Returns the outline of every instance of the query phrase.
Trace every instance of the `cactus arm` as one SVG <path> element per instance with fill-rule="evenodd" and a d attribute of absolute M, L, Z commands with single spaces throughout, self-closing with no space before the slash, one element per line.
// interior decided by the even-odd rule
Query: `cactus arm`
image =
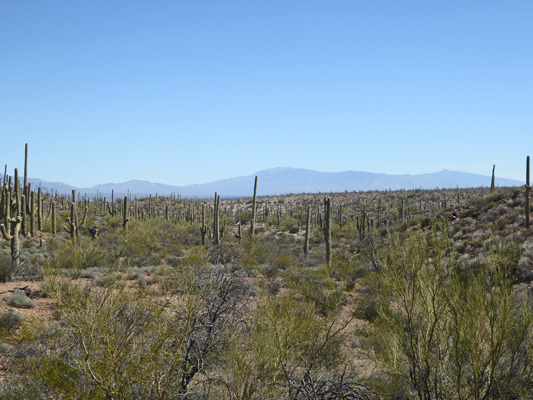
<path fill-rule="evenodd" d="M 86 206 L 84 211 L 84 215 L 83 216 L 82 221 L 79 227 L 80 227 L 80 228 L 84 226 L 86 219 L 88 211 L 88 207 Z"/>
<path fill-rule="evenodd" d="M 64 225 L 64 229 L 67 233 L 71 234 L 72 232 L 72 225 L 71 218 L 67 218 L 67 222 L 70 227 L 71 227 L 70 229 L 65 226 Z"/>
<path fill-rule="evenodd" d="M 226 221 L 224 221 L 224 223 L 221 229 L 220 228 L 220 233 L 219 240 L 222 240 L 224 237 L 225 233 Z"/>
<path fill-rule="evenodd" d="M 8 233 L 6 228 L 4 224 L 1 224 L 0 227 L 3 237 L 7 240 L 11 240 L 13 237 Z"/>

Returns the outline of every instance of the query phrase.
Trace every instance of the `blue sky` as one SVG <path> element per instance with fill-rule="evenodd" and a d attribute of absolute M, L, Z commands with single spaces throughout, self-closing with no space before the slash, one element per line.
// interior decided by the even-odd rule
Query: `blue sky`
<path fill-rule="evenodd" d="M 399 174 L 428 173 L 446 169 L 490 175 L 494 163 L 497 176 L 525 180 L 525 157 L 533 154 L 533 7 L 532 1 L 270 1 L 0 1 L 0 165 L 23 169 L 25 142 L 30 143 L 29 175 L 49 181 L 60 181 L 80 187 L 138 179 L 177 185 L 201 183 L 248 174 L 274 167 L 295 167 L 334 172 L 349 170 Z"/>

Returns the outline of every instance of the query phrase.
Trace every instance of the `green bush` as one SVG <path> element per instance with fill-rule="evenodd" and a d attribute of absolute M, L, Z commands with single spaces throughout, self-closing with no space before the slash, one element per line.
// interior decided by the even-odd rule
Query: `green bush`
<path fill-rule="evenodd" d="M 16 329 L 20 326 L 21 322 L 21 316 L 17 314 L 15 314 L 11 311 L 10 311 L 3 313 L 0 317 L 0 329 L 5 331 L 10 332 Z"/>
<path fill-rule="evenodd" d="M 5 301 L 10 305 L 14 307 L 21 308 L 32 308 L 36 306 L 36 302 L 26 296 L 26 294 L 18 289 L 14 289 L 14 292 L 9 294 L 5 296 Z"/>
<path fill-rule="evenodd" d="M 387 368 L 393 379 L 411 381 L 411 388 L 419 399 L 451 398 L 531 398 L 533 391 L 529 384 L 533 375 L 533 366 L 528 361 L 533 354 L 529 339 L 533 333 L 533 320 L 531 315 L 532 299 L 525 291 L 518 292 L 513 288 L 511 272 L 518 256 L 516 245 L 494 240 L 488 244 L 484 265 L 479 268 L 464 268 L 455 261 L 455 254 L 444 229 L 436 230 L 434 225 L 432 235 L 413 234 L 404 241 L 396 237 L 378 258 L 381 271 L 376 290 L 389 300 L 379 310 L 379 349 L 376 353 Z"/>
<path fill-rule="evenodd" d="M 0 255 L 0 282 L 6 282 L 11 280 L 13 265 L 12 267 L 11 257 L 8 255 Z"/>

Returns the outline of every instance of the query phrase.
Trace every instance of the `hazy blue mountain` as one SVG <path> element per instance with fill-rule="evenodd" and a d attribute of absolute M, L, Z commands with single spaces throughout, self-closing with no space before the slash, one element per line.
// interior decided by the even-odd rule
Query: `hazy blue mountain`
<path fill-rule="evenodd" d="M 129 193 L 136 196 L 159 195 L 168 195 L 172 193 L 179 193 L 183 197 L 212 197 L 216 191 L 223 197 L 250 197 L 253 193 L 254 177 L 258 175 L 258 195 L 268 195 L 294 193 L 305 193 L 354 191 L 411 189 L 420 188 L 424 189 L 466 187 L 490 186 L 491 177 L 482 175 L 446 170 L 434 173 L 415 175 L 395 175 L 355 171 L 335 172 L 321 172 L 307 169 L 291 168 L 273 168 L 250 175 L 220 180 L 204 184 L 198 184 L 183 186 L 175 186 L 136 180 L 118 184 L 110 183 L 98 185 L 91 188 L 77 188 L 78 193 L 92 196 L 98 192 L 104 195 L 109 195 L 113 189 L 117 198 Z M 73 187 L 69 185 L 56 182 L 52 183 L 40 181 L 44 191 L 48 191 L 52 188 L 60 193 L 70 194 Z M 524 182 L 496 177 L 496 186 L 522 186 Z M 30 179 L 34 188 L 38 185 L 39 179 Z"/>
<path fill-rule="evenodd" d="M 439 172 L 417 175 L 417 176 L 430 178 L 448 182 L 458 182 L 460 187 L 474 187 L 481 186 L 480 182 L 485 182 L 482 186 L 490 186 L 491 182 L 491 177 L 477 174 L 473 174 L 454 171 L 445 169 Z M 525 185 L 525 181 L 523 182 L 505 178 L 500 178 L 495 173 L 495 185 L 500 187 L 517 186 Z"/>
<path fill-rule="evenodd" d="M 70 185 L 60 182 L 49 182 L 42 180 L 38 178 L 28 178 L 28 180 L 31 184 L 32 189 L 38 190 L 36 189 L 41 185 L 42 190 L 44 193 L 48 193 L 52 191 L 52 190 L 56 191 L 61 194 L 71 194 L 72 189 L 78 189 Z"/>

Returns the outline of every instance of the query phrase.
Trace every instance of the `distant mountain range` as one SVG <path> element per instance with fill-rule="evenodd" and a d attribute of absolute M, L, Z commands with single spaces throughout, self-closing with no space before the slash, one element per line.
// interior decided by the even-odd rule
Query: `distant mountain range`
<path fill-rule="evenodd" d="M 178 193 L 183 197 L 211 197 L 216 191 L 223 197 L 251 197 L 253 193 L 254 178 L 258 175 L 258 187 L 257 192 L 259 196 L 294 193 L 305 193 L 383 190 L 413 189 L 420 188 L 424 189 L 490 186 L 491 177 L 482 175 L 446 170 L 434 173 L 415 175 L 396 175 L 354 171 L 336 172 L 321 172 L 307 169 L 291 168 L 273 168 L 250 175 L 220 180 L 204 184 L 196 184 L 184 186 L 175 186 L 145 181 L 134 180 L 118 184 L 110 183 L 97 185 L 91 188 L 76 188 L 65 183 L 53 182 L 47 182 L 34 178 L 29 179 L 33 187 L 41 185 L 44 191 L 48 192 L 53 189 L 62 194 L 70 194 L 72 189 L 76 189 L 79 194 L 95 195 L 97 192 L 103 195 L 109 195 L 113 189 L 116 197 L 129 193 L 137 196 L 158 195 L 168 196 L 172 193 Z M 522 186 L 524 182 L 503 178 L 495 177 L 495 186 Z"/>

